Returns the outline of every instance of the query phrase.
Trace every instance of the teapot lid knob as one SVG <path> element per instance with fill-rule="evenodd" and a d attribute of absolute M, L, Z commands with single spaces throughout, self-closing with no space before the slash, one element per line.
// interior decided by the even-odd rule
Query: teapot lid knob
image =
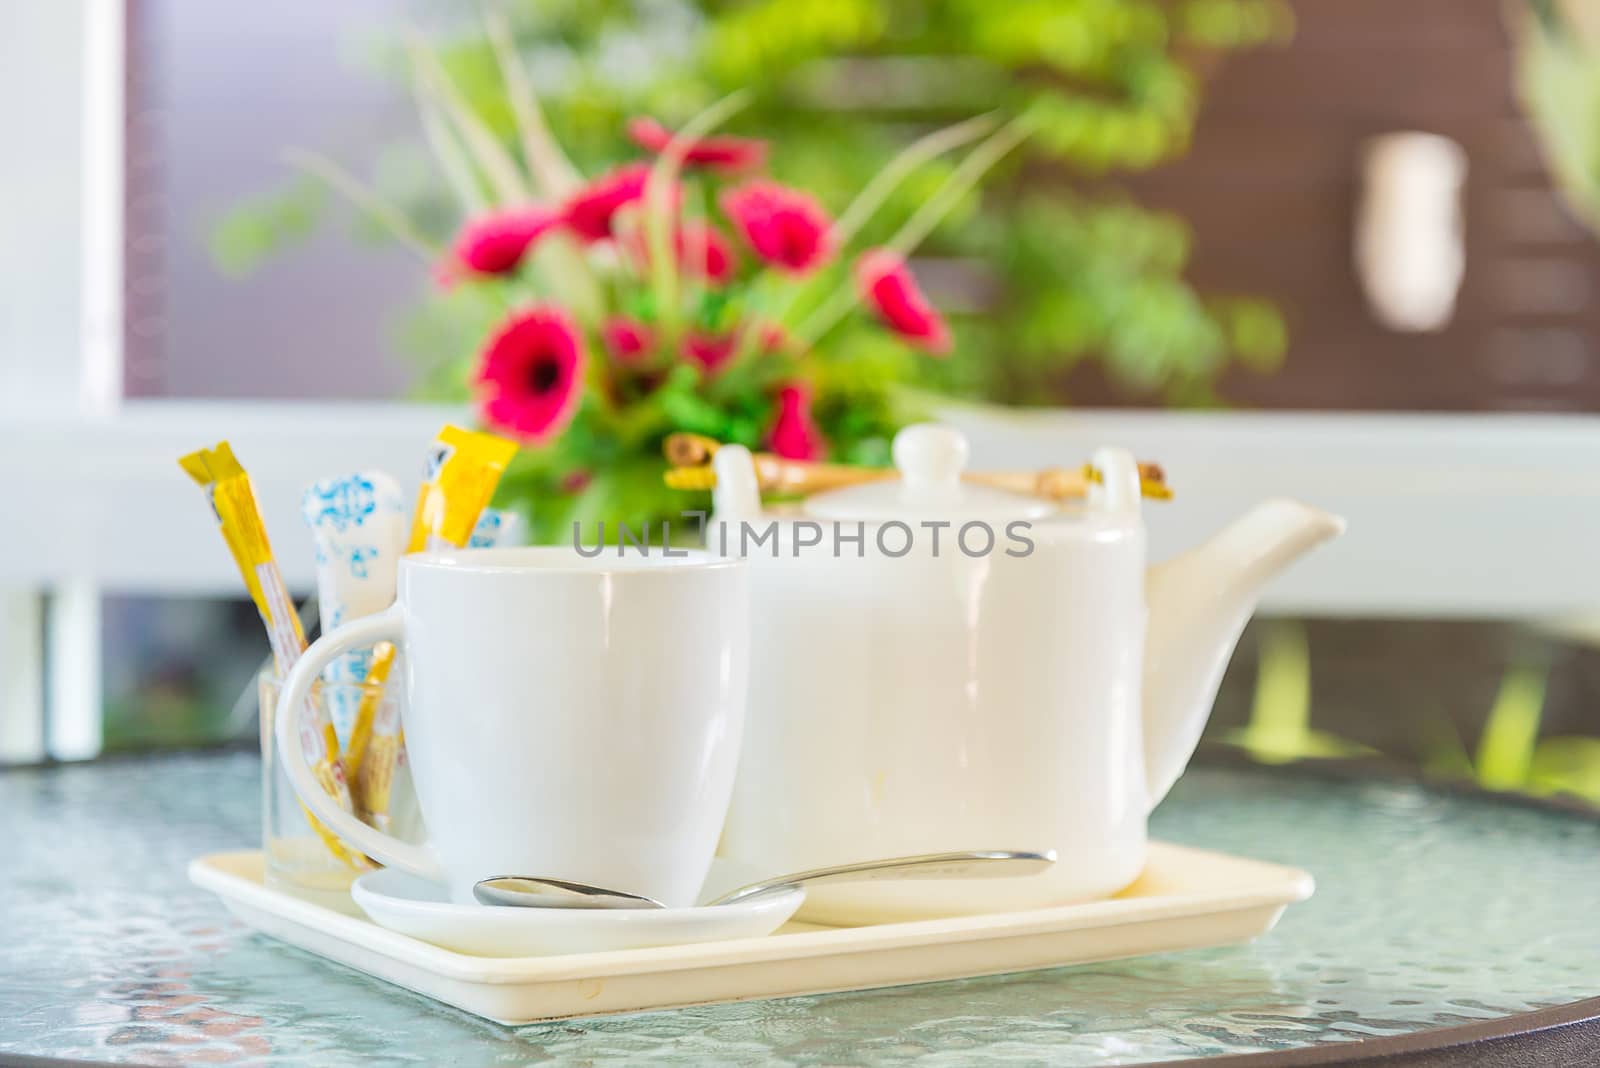
<path fill-rule="evenodd" d="M 896 434 L 892 448 L 893 459 L 908 487 L 958 486 L 970 452 L 966 437 L 956 429 L 935 424 L 918 424 L 906 427 Z"/>
<path fill-rule="evenodd" d="M 811 496 L 803 506 L 809 516 L 840 520 L 902 521 L 923 518 L 954 520 L 1040 519 L 1056 513 L 1056 506 L 1048 501 L 962 480 L 969 453 L 968 439 L 957 429 L 933 424 L 916 424 L 899 430 L 891 448 L 900 479 L 867 482 Z"/>

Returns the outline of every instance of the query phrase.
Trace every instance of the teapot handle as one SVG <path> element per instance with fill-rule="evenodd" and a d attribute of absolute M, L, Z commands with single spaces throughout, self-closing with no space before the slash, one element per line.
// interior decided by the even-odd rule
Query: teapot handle
<path fill-rule="evenodd" d="M 1113 447 L 1101 447 L 1092 454 L 1091 463 L 1100 475 L 1099 481 L 1090 484 L 1088 496 L 1089 513 L 1138 521 L 1142 513 L 1141 483 L 1138 463 L 1127 449 Z"/>

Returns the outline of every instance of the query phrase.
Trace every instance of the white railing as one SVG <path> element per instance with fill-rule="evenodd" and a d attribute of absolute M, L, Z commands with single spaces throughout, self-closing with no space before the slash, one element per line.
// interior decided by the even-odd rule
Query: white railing
<path fill-rule="evenodd" d="M 1292 494 L 1350 519 L 1348 535 L 1298 566 L 1268 596 L 1272 611 L 1325 615 L 1543 618 L 1600 606 L 1600 569 L 1587 567 L 1587 555 L 1600 541 L 1600 419 L 1563 416 L 1066 411 L 1016 412 L 952 407 L 945 416 L 973 438 L 975 465 L 1024 468 L 1079 462 L 1097 445 L 1116 442 L 1164 465 L 1177 500 L 1148 507 L 1154 557 L 1180 551 L 1265 495 Z M 28 502 L 0 525 L 0 587 L 53 588 L 77 581 L 124 592 L 210 594 L 236 592 L 239 581 L 196 487 L 176 468 L 177 455 L 227 437 L 253 475 L 287 580 L 300 590 L 311 587 L 311 554 L 295 509 L 304 486 L 319 475 L 374 466 L 414 479 L 427 444 L 443 421 L 469 419 L 465 411 L 442 406 L 147 401 L 127 403 L 112 416 L 12 418 L 3 425 L 0 482 L 12 499 Z"/>
<path fill-rule="evenodd" d="M 1193 543 L 1264 495 L 1293 494 L 1348 517 L 1348 535 L 1299 565 L 1268 594 L 1265 611 L 1319 615 L 1548 618 L 1586 613 L 1600 603 L 1600 569 L 1588 567 L 1588 554 L 1600 540 L 1600 419 L 1547 416 L 1399 416 L 1343 414 L 1184 414 L 1118 411 L 1007 413 L 958 408 L 947 415 L 973 437 L 976 465 L 1022 467 L 1077 462 L 1100 443 L 1117 442 L 1165 465 L 1178 499 L 1149 509 L 1153 556 L 1165 556 Z M 239 580 L 198 490 L 175 466 L 178 454 L 227 437 L 251 470 L 288 582 L 303 592 L 312 586 L 311 554 L 295 511 L 303 486 L 319 475 L 371 466 L 414 477 L 425 445 L 441 423 L 467 414 L 450 408 L 406 405 L 230 404 L 171 401 L 129 403 L 110 416 L 11 416 L 3 426 L 0 484 L 15 505 L 0 527 L 0 587 L 13 591 L 5 601 L 6 727 L 10 753 L 40 746 L 39 708 L 50 706 L 48 750 L 64 757 L 97 749 L 98 691 L 88 677 L 98 663 L 97 591 L 184 594 L 236 594 Z M 39 677 L 55 680 L 49 699 L 31 710 L 19 694 Z M 41 670 L 40 618 L 55 670 Z"/>

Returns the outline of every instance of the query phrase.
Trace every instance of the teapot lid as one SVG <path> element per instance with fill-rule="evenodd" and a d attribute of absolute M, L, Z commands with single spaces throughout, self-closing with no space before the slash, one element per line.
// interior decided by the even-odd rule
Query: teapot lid
<path fill-rule="evenodd" d="M 934 424 L 918 424 L 902 429 L 893 440 L 893 458 L 901 477 L 816 494 L 805 500 L 803 510 L 809 516 L 834 520 L 882 521 L 900 519 L 936 519 L 1005 521 L 1044 518 L 1057 512 L 1055 506 L 1046 500 L 962 481 L 961 476 L 968 460 L 969 446 L 964 435 L 952 428 Z"/>

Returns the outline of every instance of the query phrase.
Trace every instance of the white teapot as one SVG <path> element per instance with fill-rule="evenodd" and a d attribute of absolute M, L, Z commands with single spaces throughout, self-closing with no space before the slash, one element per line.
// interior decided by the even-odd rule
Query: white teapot
<path fill-rule="evenodd" d="M 1288 499 L 1267 500 L 1202 546 L 1147 571 L 1138 466 L 1125 450 L 1102 448 L 1091 459 L 1101 478 L 1077 510 L 963 481 L 967 440 L 951 428 L 924 424 L 900 431 L 892 450 L 902 478 L 815 494 L 793 512 L 764 511 L 751 455 L 728 445 L 715 454 L 714 514 L 706 535 L 722 552 L 749 558 L 752 599 L 751 689 L 739 771 L 722 844 L 722 855 L 761 871 L 788 871 L 884 857 L 962 849 L 1054 850 L 1059 860 L 1044 874 L 1020 879 L 881 883 L 815 889 L 806 915 L 824 922 L 871 922 L 1043 906 L 1108 896 L 1134 881 L 1144 865 L 1147 815 L 1184 770 L 1200 735 L 1231 651 L 1264 583 L 1293 559 L 1344 529 L 1341 519 Z"/>

